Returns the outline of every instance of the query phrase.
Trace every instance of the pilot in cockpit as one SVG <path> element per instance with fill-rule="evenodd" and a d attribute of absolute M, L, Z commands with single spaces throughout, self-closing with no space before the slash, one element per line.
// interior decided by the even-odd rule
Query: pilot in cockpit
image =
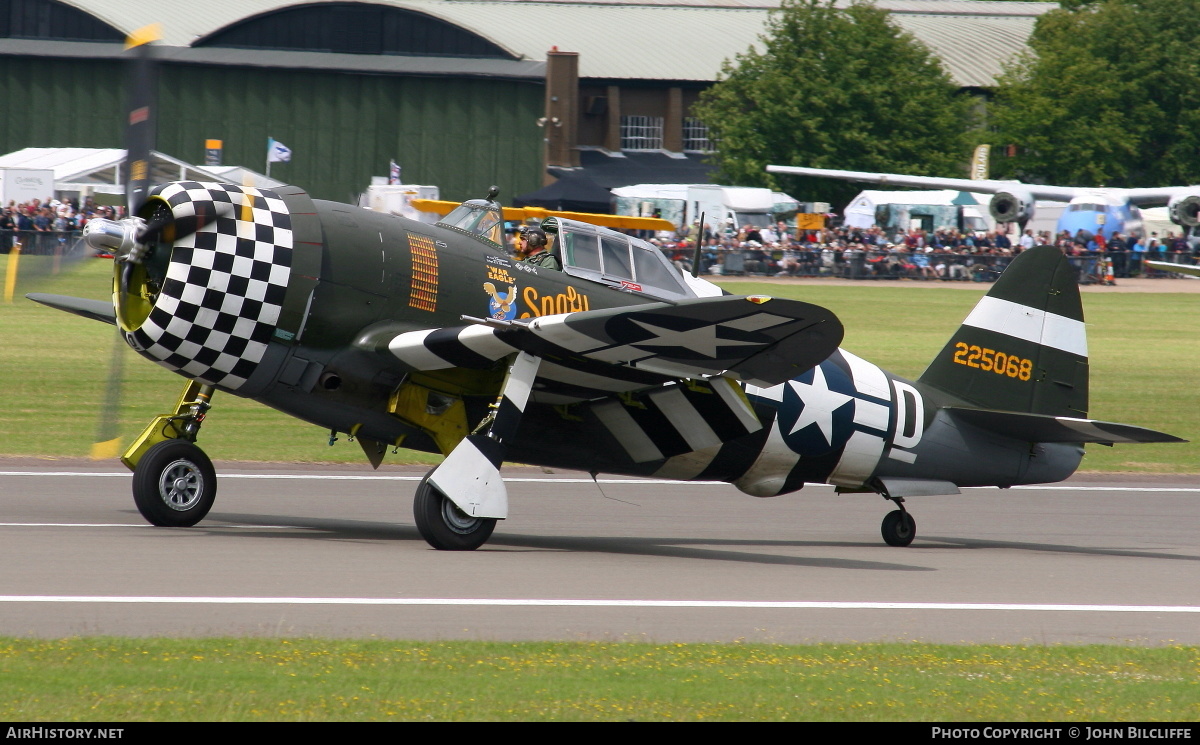
<path fill-rule="evenodd" d="M 518 260 L 531 264 L 561 271 L 562 265 L 558 258 L 549 250 L 546 232 L 539 227 L 529 226 L 522 226 L 518 232 L 518 240 L 515 254 Z"/>

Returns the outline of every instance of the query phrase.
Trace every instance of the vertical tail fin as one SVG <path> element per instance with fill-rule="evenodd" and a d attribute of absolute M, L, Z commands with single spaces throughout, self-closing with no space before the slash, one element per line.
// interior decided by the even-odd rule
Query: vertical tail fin
<path fill-rule="evenodd" d="M 1058 248 L 1042 245 L 1017 255 L 918 380 L 983 409 L 1085 418 L 1088 406 L 1088 358 L 1082 304 L 1074 270 Z"/>

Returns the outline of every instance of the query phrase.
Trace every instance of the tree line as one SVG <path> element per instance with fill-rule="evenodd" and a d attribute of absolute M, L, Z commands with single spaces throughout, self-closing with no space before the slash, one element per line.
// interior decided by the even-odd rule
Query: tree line
<path fill-rule="evenodd" d="M 1200 180 L 1200 64 L 1193 48 L 1200 0 L 1061 0 L 1060 7 L 1038 17 L 1026 52 L 1006 62 L 995 89 L 981 96 L 960 90 L 932 51 L 893 22 L 888 13 L 863 0 L 838 9 L 833 0 L 785 0 L 771 18 L 760 45 L 724 63 L 718 82 L 703 94 L 692 112 L 707 124 L 717 147 L 715 179 L 723 183 L 768 186 L 805 198 L 844 203 L 860 190 L 855 185 L 764 172 L 768 163 L 965 178 L 970 154 L 979 143 L 992 145 L 991 177 L 1061 185 L 1127 187 L 1191 184 Z"/>

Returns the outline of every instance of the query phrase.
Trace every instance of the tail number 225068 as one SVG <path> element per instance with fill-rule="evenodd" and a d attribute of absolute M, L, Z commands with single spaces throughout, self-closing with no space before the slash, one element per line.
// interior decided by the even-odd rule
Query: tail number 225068
<path fill-rule="evenodd" d="M 956 351 L 952 359 L 956 363 L 1025 381 L 1030 380 L 1032 369 L 1032 363 L 1029 359 L 974 345 L 968 345 L 962 341 L 955 344 Z"/>

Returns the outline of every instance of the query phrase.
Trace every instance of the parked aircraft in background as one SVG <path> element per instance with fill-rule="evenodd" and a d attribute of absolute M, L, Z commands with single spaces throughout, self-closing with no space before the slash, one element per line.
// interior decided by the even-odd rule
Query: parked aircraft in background
<path fill-rule="evenodd" d="M 885 185 L 931 189 L 952 189 L 993 195 L 989 203 L 990 214 L 1000 223 L 1016 223 L 1022 228 L 1034 217 L 1037 200 L 1069 203 L 1057 222 L 1057 232 L 1067 231 L 1074 236 L 1081 229 L 1090 235 L 1101 231 L 1107 238 L 1117 231 L 1124 235 L 1142 235 L 1141 207 L 1167 205 L 1172 221 L 1187 232 L 1200 224 L 1200 185 L 1145 188 L 1090 188 L 1027 184 L 1016 181 L 933 177 L 776 165 L 767 165 L 767 172 Z"/>
<path fill-rule="evenodd" d="M 1176 273 L 1186 275 L 1190 277 L 1200 277 L 1200 266 L 1196 265 L 1186 265 L 1170 262 L 1150 260 L 1145 260 L 1145 265 L 1156 270 Z"/>

